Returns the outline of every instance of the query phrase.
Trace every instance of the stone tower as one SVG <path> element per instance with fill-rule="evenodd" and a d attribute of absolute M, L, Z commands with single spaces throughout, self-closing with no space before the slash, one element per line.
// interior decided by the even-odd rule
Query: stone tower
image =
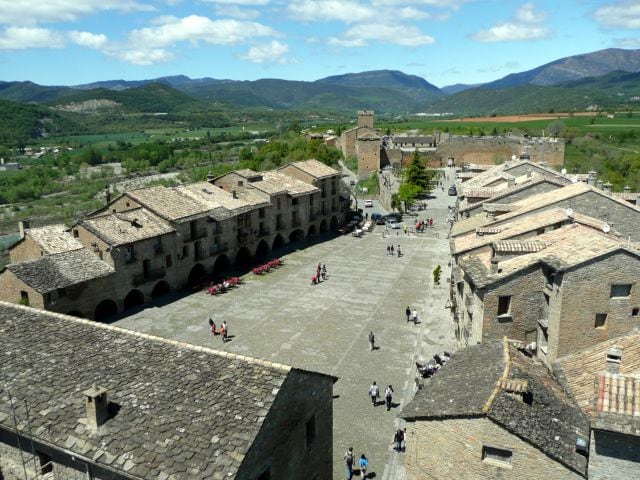
<path fill-rule="evenodd" d="M 367 110 L 363 110 L 358 112 L 358 124 L 357 122 L 358 127 L 368 127 L 373 129 L 374 121 L 374 111 Z"/>

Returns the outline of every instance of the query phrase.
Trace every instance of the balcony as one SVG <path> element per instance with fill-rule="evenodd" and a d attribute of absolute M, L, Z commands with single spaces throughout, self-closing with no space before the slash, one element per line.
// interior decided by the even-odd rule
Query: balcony
<path fill-rule="evenodd" d="M 258 233 L 259 236 L 262 237 L 270 235 L 270 231 L 269 227 L 264 227 L 260 229 Z"/>
<path fill-rule="evenodd" d="M 154 281 L 161 278 L 165 277 L 165 271 L 163 267 L 158 269 L 154 269 L 147 272 L 146 275 L 144 273 L 140 274 L 135 274 L 132 278 L 132 282 L 134 286 L 138 286 L 148 282 Z"/>

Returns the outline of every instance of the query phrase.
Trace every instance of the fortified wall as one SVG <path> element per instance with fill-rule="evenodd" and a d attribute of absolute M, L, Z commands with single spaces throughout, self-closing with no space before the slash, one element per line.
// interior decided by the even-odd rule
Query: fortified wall
<path fill-rule="evenodd" d="M 551 166 L 564 164 L 564 154 L 565 146 L 563 140 L 544 140 L 536 138 L 531 139 L 519 137 L 500 136 L 496 137 L 443 136 L 437 147 L 437 155 L 442 166 L 446 166 L 449 159 L 453 159 L 454 165 L 472 164 L 495 165 L 511 159 L 515 154 L 516 158 L 527 154 L 532 162 L 545 162 Z"/>

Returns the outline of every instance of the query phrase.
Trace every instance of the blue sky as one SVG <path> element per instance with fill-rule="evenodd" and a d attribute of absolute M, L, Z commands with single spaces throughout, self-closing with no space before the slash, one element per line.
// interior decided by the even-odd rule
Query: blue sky
<path fill-rule="evenodd" d="M 0 0 L 0 81 L 28 80 L 47 85 L 73 85 L 111 79 L 142 79 L 182 74 L 195 78 L 206 77 L 246 80 L 277 78 L 293 80 L 315 80 L 330 75 L 390 68 L 419 76 L 440 87 L 456 83 L 476 83 L 494 80 L 510 73 L 527 70 L 562 57 L 609 48 L 640 48 L 640 0 L 562 0 L 526 2 L 499 0 L 151 0 Z"/>

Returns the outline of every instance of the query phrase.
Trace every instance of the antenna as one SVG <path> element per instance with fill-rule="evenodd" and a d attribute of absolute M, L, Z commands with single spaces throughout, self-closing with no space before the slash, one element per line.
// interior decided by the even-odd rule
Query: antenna
<path fill-rule="evenodd" d="M 602 226 L 602 230 L 605 234 L 609 232 L 611 228 L 609 224 L 607 223 L 606 223 Z"/>

